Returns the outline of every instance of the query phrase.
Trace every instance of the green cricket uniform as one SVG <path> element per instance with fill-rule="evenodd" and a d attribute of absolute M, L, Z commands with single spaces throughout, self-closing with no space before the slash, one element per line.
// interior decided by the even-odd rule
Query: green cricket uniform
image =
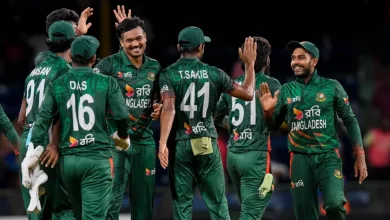
<path fill-rule="evenodd" d="M 216 139 L 217 135 L 213 120 L 213 115 L 215 111 L 217 102 L 222 92 L 229 92 L 233 90 L 236 85 L 225 72 L 217 68 L 204 63 L 196 58 L 181 58 L 161 73 L 159 81 L 161 90 L 160 92 L 163 100 L 170 98 L 175 98 L 175 105 L 176 111 L 175 118 L 175 122 L 177 126 L 176 141 L 176 149 L 169 154 L 174 156 L 170 161 L 169 171 L 171 188 L 173 200 L 174 219 L 192 219 L 192 211 L 193 183 L 196 182 L 208 208 L 211 215 L 211 219 L 230 219 L 228 211 L 227 202 L 225 194 L 224 175 L 220 154 Z"/>
<path fill-rule="evenodd" d="M 339 142 L 337 132 L 337 117 L 341 118 L 348 131 L 354 147 L 362 147 L 361 133 L 357 120 L 348 101 L 348 96 L 340 83 L 336 80 L 320 77 L 316 69 L 307 83 L 300 77 L 295 81 L 285 84 L 281 87 L 270 125 L 279 125 L 286 119 L 289 131 L 288 138 L 288 146 L 290 153 L 290 175 L 295 214 L 298 220 L 315 220 L 319 219 L 318 208 L 317 188 L 319 188 L 324 199 L 324 208 L 329 219 L 336 220 L 346 219 L 345 202 L 342 169 L 342 162 L 338 154 Z M 315 58 L 319 57 L 319 50 L 311 42 L 290 42 L 286 48 L 291 52 L 300 47 L 306 50 Z"/>
<path fill-rule="evenodd" d="M 60 77 L 48 86 L 44 100 L 33 128 L 31 142 L 37 146 L 44 143 L 43 137 L 49 126 L 54 115 L 58 112 L 61 123 L 60 147 L 60 166 L 62 179 L 64 180 L 66 189 L 71 199 L 76 219 L 105 219 L 109 203 L 109 198 L 112 188 L 113 163 L 110 136 L 106 119 L 107 110 L 111 109 L 111 115 L 117 122 L 119 137 L 127 137 L 128 115 L 126 108 L 122 104 L 124 100 L 116 82 L 109 77 L 94 73 L 91 67 L 78 67 L 72 69 L 66 74 Z M 75 39 L 72 44 L 71 53 L 73 57 L 84 56 L 87 61 L 95 54 L 99 44 L 96 38 L 89 36 L 83 36 Z"/>
<path fill-rule="evenodd" d="M 52 54 L 52 52 L 48 50 L 47 51 L 43 51 L 38 53 L 35 58 L 34 62 L 35 66 L 38 66 L 45 58 L 51 54 Z"/>
<path fill-rule="evenodd" d="M 45 92 L 50 82 L 69 71 L 71 67 L 63 58 L 50 51 L 45 51 L 38 54 L 36 58 L 36 66 L 28 76 L 25 81 L 24 96 L 26 100 L 26 120 L 21 137 L 20 158 L 21 163 L 25 157 L 31 133 L 31 129 L 33 126 L 44 98 Z M 48 181 L 43 185 L 46 190 L 46 194 L 40 197 L 42 207 L 42 211 L 38 215 L 32 214 L 28 214 L 28 219 L 47 219 L 53 217 L 55 219 L 74 219 L 70 201 L 64 188 L 60 176 L 58 166 L 54 168 L 47 168 L 42 166 L 42 170 L 48 174 Z M 49 39 L 53 41 L 75 38 L 74 29 L 69 22 L 59 21 L 52 24 L 49 29 Z M 29 190 L 22 186 L 22 195 L 24 202 L 25 210 L 28 207 L 30 200 Z M 50 141 L 51 131 L 51 127 L 43 134 L 44 141 L 41 145 L 45 147 Z M 59 33 L 63 34 L 59 38 L 54 35 Z"/>
<path fill-rule="evenodd" d="M 231 96 L 227 94 L 223 94 L 217 105 L 217 109 L 215 114 L 216 122 L 228 115 L 229 135 L 227 161 L 227 169 L 241 201 L 241 210 L 240 219 L 245 220 L 256 219 L 261 219 L 273 192 L 269 192 L 264 198 L 259 196 L 259 188 L 263 181 L 266 173 L 271 173 L 270 166 L 271 159 L 270 156 L 271 147 L 269 144 L 269 137 L 270 133 L 263 118 L 263 113 L 261 105 L 256 96 L 250 101 L 245 101 Z M 259 88 L 260 83 L 268 83 L 272 94 L 281 87 L 279 81 L 262 73 L 256 73 L 256 84 L 255 88 Z M 244 75 L 235 80 L 241 85 L 244 80 Z"/>
<path fill-rule="evenodd" d="M 15 153 L 15 155 L 18 155 L 20 150 L 19 149 L 20 140 L 18 135 L 12 123 L 8 117 L 7 116 L 2 107 L 0 105 L 0 131 L 4 133 L 4 134 L 11 143 L 12 145 L 12 147 Z"/>
<path fill-rule="evenodd" d="M 153 215 L 153 211 L 155 188 L 155 177 L 156 149 L 151 126 L 152 122 L 151 114 L 153 111 L 153 103 L 157 89 L 156 80 L 161 68 L 157 61 L 144 55 L 142 67 L 136 68 L 131 62 L 123 49 L 116 53 L 100 61 L 95 67 L 95 71 L 111 77 L 118 83 L 125 101 L 123 105 L 127 106 L 131 123 L 131 129 L 129 129 L 129 133 L 131 141 L 131 146 L 127 152 L 118 151 L 114 150 L 114 163 L 115 171 L 112 196 L 108 213 L 107 219 L 119 219 L 119 214 L 127 184 L 129 183 L 130 192 L 131 214 L 132 219 L 137 220 L 151 220 Z M 109 117 L 109 127 L 111 134 L 118 130 Z"/>

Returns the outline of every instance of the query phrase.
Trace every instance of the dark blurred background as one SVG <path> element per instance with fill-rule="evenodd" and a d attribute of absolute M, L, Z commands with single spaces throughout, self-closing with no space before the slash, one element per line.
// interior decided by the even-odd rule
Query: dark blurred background
<path fill-rule="evenodd" d="M 162 1 L 74 0 L 60 1 L 38 0 L 2 0 L 0 4 L 0 103 L 16 127 L 20 131 L 16 123 L 22 97 L 24 81 L 32 69 L 35 55 L 39 52 L 45 50 L 45 18 L 53 10 L 64 7 L 72 9 L 79 13 L 85 8 L 89 6 L 94 8 L 94 14 L 90 20 L 93 24 L 88 34 L 96 36 L 100 41 L 99 57 L 103 58 L 118 51 L 119 45 L 114 32 L 114 18 L 112 10 L 120 3 L 132 9 L 132 14 L 143 18 L 147 25 L 147 55 L 158 60 L 164 68 L 179 58 L 176 50 L 177 36 L 182 28 L 191 25 L 201 27 L 212 40 L 206 47 L 204 61 L 223 69 L 234 78 L 243 74 L 238 59 L 237 49 L 247 36 L 261 36 L 267 38 L 272 45 L 271 64 L 271 75 L 283 83 L 294 80 L 289 61 L 290 57 L 284 46 L 291 40 L 314 42 L 320 50 L 320 62 L 318 68 L 321 76 L 334 78 L 340 81 L 348 93 L 350 102 L 360 124 L 367 154 L 366 158 L 369 168 L 369 176 L 365 183 L 359 186 L 353 172 L 353 162 L 352 149 L 344 127 L 340 124 L 339 132 L 344 168 L 345 186 L 349 219 L 390 219 L 390 75 L 390 1 L 369 1 L 357 0 L 349 3 L 342 1 L 216 1 Z M 293 209 L 289 186 L 287 141 L 285 133 L 282 129 L 280 132 L 272 134 L 272 163 L 273 173 L 277 181 L 274 194 L 265 214 L 266 219 L 294 219 Z M 1 133 L 0 140 L 0 216 L 24 215 L 21 200 L 18 177 L 18 165 L 6 138 Z M 171 212 L 167 173 L 157 165 L 156 219 L 171 219 Z M 227 193 L 232 219 L 239 215 L 239 202 L 227 175 Z M 206 208 L 198 193 L 194 202 L 194 219 L 209 219 Z M 219 140 L 222 156 L 226 155 L 226 133 L 221 130 Z M 129 199 L 125 195 L 122 212 L 129 214 Z M 156 141 L 159 136 L 159 125 L 157 121 L 154 125 Z"/>

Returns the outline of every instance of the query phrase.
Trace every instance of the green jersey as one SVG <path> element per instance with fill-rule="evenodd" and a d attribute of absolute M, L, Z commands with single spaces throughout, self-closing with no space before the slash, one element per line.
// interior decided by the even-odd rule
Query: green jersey
<path fill-rule="evenodd" d="M 36 56 L 34 61 L 35 65 L 36 66 L 37 66 L 48 56 L 54 53 L 50 52 L 52 51 L 47 50 L 45 51 L 39 52 Z"/>
<path fill-rule="evenodd" d="M 289 131 L 288 138 L 288 146 L 290 151 L 312 154 L 326 152 L 339 147 L 339 142 L 337 129 L 338 121 L 338 116 L 342 119 L 348 131 L 354 147 L 358 146 L 362 148 L 362 142 L 360 129 L 356 118 L 348 101 L 348 97 L 342 85 L 336 80 L 321 77 L 317 75 L 317 71 L 315 71 L 311 79 L 305 84 L 303 80 L 299 78 L 295 81 L 285 84 L 281 87 L 272 118 L 272 124 L 278 126 L 286 119 Z"/>
<path fill-rule="evenodd" d="M 270 132 L 263 117 L 263 111 L 261 105 L 256 96 L 254 96 L 252 101 L 244 101 L 223 93 L 217 105 L 217 109 L 215 115 L 216 122 L 223 119 L 227 114 L 229 116 L 228 121 L 229 138 L 228 147 L 230 151 L 239 152 L 243 152 L 253 150 L 260 150 L 265 151 L 269 150 L 268 141 Z M 272 94 L 281 87 L 279 81 L 274 78 L 267 76 L 262 73 L 257 73 L 255 77 L 256 83 L 255 88 L 259 88 L 261 83 L 268 83 Z M 236 79 L 236 83 L 242 84 L 245 78 L 244 75 Z"/>
<path fill-rule="evenodd" d="M 175 98 L 175 106 L 176 110 L 175 119 L 177 126 L 176 140 L 187 140 L 193 138 L 206 137 L 217 138 L 217 133 L 214 124 L 213 116 L 216 108 L 216 104 L 222 92 L 228 93 L 234 89 L 236 85 L 234 81 L 223 71 L 213 66 L 206 64 L 195 58 L 181 58 L 175 63 L 171 65 L 161 73 L 159 81 L 161 91 L 160 91 L 162 99 Z"/>
<path fill-rule="evenodd" d="M 119 52 L 101 60 L 94 69 L 96 72 L 113 77 L 118 83 L 123 95 L 127 107 L 130 114 L 129 116 L 131 120 L 131 129 L 129 129 L 130 138 L 133 143 L 144 144 L 154 144 L 153 132 L 151 127 L 152 121 L 151 114 L 153 111 L 152 105 L 155 98 L 157 98 L 156 91 L 158 92 L 158 84 L 156 79 L 161 69 L 160 64 L 155 60 L 144 55 L 143 59 L 143 63 L 140 68 L 136 68 L 131 62 L 124 51 L 125 50 L 120 50 Z"/>
<path fill-rule="evenodd" d="M 45 57 L 32 71 L 27 77 L 25 81 L 24 96 L 26 100 L 26 120 L 24 130 L 29 130 L 36 119 L 38 112 L 40 106 L 44 98 L 45 91 L 49 83 L 58 77 L 68 72 L 71 67 L 66 61 L 66 60 L 52 52 L 46 51 Z"/>
<path fill-rule="evenodd" d="M 87 67 L 72 68 L 67 74 L 62 76 L 49 85 L 45 94 L 45 98 L 43 102 L 36 121 L 33 128 L 31 142 L 37 145 L 41 145 L 44 136 L 50 126 L 51 120 L 57 111 L 61 122 L 60 151 L 60 155 L 78 155 L 97 159 L 102 158 L 112 157 L 110 135 L 108 133 L 106 115 L 109 108 L 111 111 L 111 117 L 118 122 L 118 134 L 121 138 L 127 136 L 128 120 L 128 113 L 126 108 L 123 104 L 124 100 L 117 84 L 112 78 L 99 74 L 95 74 L 91 68 Z"/>

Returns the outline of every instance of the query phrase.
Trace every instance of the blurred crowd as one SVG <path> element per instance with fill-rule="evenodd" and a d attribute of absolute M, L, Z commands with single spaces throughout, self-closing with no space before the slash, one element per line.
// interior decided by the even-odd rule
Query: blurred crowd
<path fill-rule="evenodd" d="M 357 117 L 361 127 L 369 170 L 369 179 L 373 180 L 386 179 L 390 180 L 390 86 L 390 45 L 388 39 L 390 39 L 390 9 L 381 27 L 378 31 L 372 33 L 375 37 L 371 36 L 367 39 L 362 38 L 361 41 L 370 43 L 348 43 L 344 40 L 335 38 L 330 34 L 325 33 L 317 39 L 303 39 L 312 41 L 319 46 L 322 55 L 319 67 L 319 71 L 322 76 L 334 78 L 340 81 L 349 95 L 349 100 Z M 32 69 L 34 57 L 38 52 L 46 49 L 44 29 L 40 32 L 24 32 L 1 35 L 0 52 L 0 103 L 19 131 L 21 130 L 16 123 L 23 94 L 24 80 Z M 17 162 L 6 138 L 1 133 L 0 140 L 0 188 L 15 188 L 19 187 Z M 286 132 L 286 128 L 272 134 L 272 166 L 274 175 L 280 181 L 288 181 L 288 160 Z M 288 65 L 289 58 L 283 47 L 274 47 L 271 58 L 271 67 L 270 74 L 282 83 L 293 80 L 291 69 L 286 65 L 274 65 L 283 62 Z M 240 62 L 235 55 L 231 55 L 231 62 L 225 62 L 220 67 L 221 49 L 206 51 L 205 61 L 218 66 L 236 78 L 243 73 Z M 153 22 L 147 20 L 149 32 L 148 47 L 148 55 L 161 61 L 163 67 L 170 63 L 163 63 L 167 60 L 174 60 L 178 57 L 174 50 L 175 45 L 157 50 L 152 43 Z M 353 162 L 352 149 L 345 129 L 340 122 L 339 131 L 342 155 L 344 162 L 344 175 L 348 178 L 353 178 Z M 226 131 L 219 129 L 220 138 L 218 142 L 220 146 L 222 155 L 226 155 L 226 148 L 227 136 Z M 9 22 L 17 25 L 23 17 L 12 18 Z M 157 123 L 155 135 L 158 139 L 158 121 Z M 226 46 L 231 49 L 231 44 Z"/>

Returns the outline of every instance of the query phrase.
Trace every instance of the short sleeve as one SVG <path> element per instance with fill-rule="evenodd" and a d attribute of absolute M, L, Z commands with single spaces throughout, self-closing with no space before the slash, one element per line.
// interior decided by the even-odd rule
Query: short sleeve
<path fill-rule="evenodd" d="M 112 63 L 110 59 L 104 58 L 106 59 L 102 59 L 93 69 L 94 74 L 95 73 L 99 73 L 103 75 L 113 75 L 112 70 Z"/>
<path fill-rule="evenodd" d="M 229 93 L 237 87 L 237 85 L 235 81 L 231 79 L 231 78 L 227 73 L 220 69 L 218 69 L 219 75 L 218 73 L 219 79 L 220 84 L 221 82 L 221 87 L 224 93 Z"/>
<path fill-rule="evenodd" d="M 165 70 L 163 70 L 160 74 L 159 79 L 160 93 L 162 101 L 168 98 L 175 98 L 175 94 L 174 89 L 171 78 L 169 76 L 169 72 Z"/>

